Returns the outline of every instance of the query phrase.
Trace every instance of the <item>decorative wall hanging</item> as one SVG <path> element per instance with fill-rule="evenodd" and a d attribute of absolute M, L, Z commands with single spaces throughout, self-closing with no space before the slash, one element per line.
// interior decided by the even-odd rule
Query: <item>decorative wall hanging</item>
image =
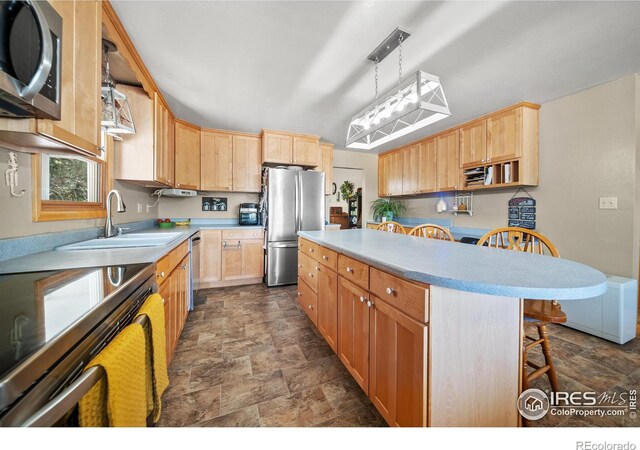
<path fill-rule="evenodd" d="M 536 227 L 536 201 L 524 188 L 520 188 L 508 202 L 508 226 L 519 227 L 534 230 Z M 520 191 L 523 191 L 528 197 L 516 197 Z"/>
<path fill-rule="evenodd" d="M 227 211 L 227 198 L 211 197 L 202 197 L 202 211 Z"/>

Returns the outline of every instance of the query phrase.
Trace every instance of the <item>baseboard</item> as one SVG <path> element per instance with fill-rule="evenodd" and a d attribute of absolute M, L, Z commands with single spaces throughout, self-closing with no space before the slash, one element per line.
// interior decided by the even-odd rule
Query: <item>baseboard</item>
<path fill-rule="evenodd" d="M 199 283 L 197 289 L 206 289 L 224 287 L 240 286 L 245 285 L 257 284 L 262 283 L 263 279 L 261 278 L 252 278 L 233 280 L 226 280 L 214 282 L 204 283 Z"/>

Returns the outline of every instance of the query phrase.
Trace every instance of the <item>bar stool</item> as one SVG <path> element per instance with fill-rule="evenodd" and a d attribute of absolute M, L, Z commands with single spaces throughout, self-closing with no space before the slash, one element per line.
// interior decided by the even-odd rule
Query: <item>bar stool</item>
<path fill-rule="evenodd" d="M 442 240 L 454 241 L 453 237 L 449 230 L 445 228 L 438 225 L 432 224 L 425 224 L 419 225 L 410 230 L 409 234 L 407 235 L 414 236 L 424 237 L 428 238 Z"/>
<path fill-rule="evenodd" d="M 530 382 L 546 374 L 549 380 L 552 391 L 557 392 L 559 388 L 557 376 L 551 354 L 550 344 L 546 327 L 548 323 L 566 323 L 566 315 L 562 310 L 560 304 L 555 300 L 537 300 L 525 299 L 523 309 L 524 319 L 523 326 L 535 327 L 538 336 L 531 336 L 524 332 L 522 372 L 522 391 L 528 389 Z M 558 257 L 559 253 L 554 245 L 544 236 L 532 230 L 516 227 L 496 228 L 484 235 L 478 242 L 478 246 L 486 245 L 491 247 Z M 540 366 L 528 360 L 528 351 L 540 344 L 546 364 Z M 531 373 L 527 373 L 529 367 L 534 369 Z"/>
<path fill-rule="evenodd" d="M 388 233 L 406 234 L 404 227 L 400 224 L 396 222 L 392 221 L 385 221 L 376 226 L 376 230 L 390 232 Z"/>

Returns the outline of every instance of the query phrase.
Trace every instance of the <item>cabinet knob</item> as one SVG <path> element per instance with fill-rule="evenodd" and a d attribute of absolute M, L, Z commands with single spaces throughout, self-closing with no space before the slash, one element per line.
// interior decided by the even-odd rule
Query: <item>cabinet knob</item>
<path fill-rule="evenodd" d="M 302 293 L 300 292 L 297 293 L 298 296 L 302 296 Z"/>
<path fill-rule="evenodd" d="M 491 162 L 491 158 L 489 158 L 488 157 L 487 162 Z"/>
<path fill-rule="evenodd" d="M 157 278 L 164 278 L 165 276 L 165 274 L 163 270 L 162 272 L 161 272 L 157 274 L 156 275 Z"/>
<path fill-rule="evenodd" d="M 353 269 L 350 267 L 346 267 L 346 271 L 349 273 L 353 273 Z"/>
<path fill-rule="evenodd" d="M 313 278 L 313 274 L 311 273 L 308 274 L 310 278 Z"/>
<path fill-rule="evenodd" d="M 483 158 L 481 162 L 483 162 L 483 163 L 487 161 L 484 159 Z"/>
<path fill-rule="evenodd" d="M 367 305 L 370 309 L 372 305 L 373 307 L 373 303 L 369 300 L 367 301 Z"/>
<path fill-rule="evenodd" d="M 308 305 L 308 309 L 313 310 L 313 306 L 312 305 Z"/>
<path fill-rule="evenodd" d="M 315 267 L 316 271 L 320 271 L 320 267 L 318 266 Z"/>
<path fill-rule="evenodd" d="M 323 260 L 327 261 L 328 259 L 329 258 L 325 255 L 322 256 Z"/>
<path fill-rule="evenodd" d="M 394 288 L 388 287 L 386 288 L 386 292 L 388 295 L 392 295 L 397 291 Z"/>
<path fill-rule="evenodd" d="M 360 296 L 359 299 L 361 303 L 363 303 L 365 299 L 363 296 Z"/>
<path fill-rule="evenodd" d="M 314 249 L 313 248 L 309 248 L 310 253 L 314 253 Z"/>
<path fill-rule="evenodd" d="M 299 264 L 298 267 L 301 268 L 303 267 L 302 264 Z"/>

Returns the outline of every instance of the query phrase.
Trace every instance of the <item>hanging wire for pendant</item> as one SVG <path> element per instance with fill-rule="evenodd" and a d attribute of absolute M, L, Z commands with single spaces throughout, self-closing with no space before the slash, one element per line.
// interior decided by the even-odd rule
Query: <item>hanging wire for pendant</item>
<path fill-rule="evenodd" d="M 377 101 L 378 95 L 378 67 L 379 61 L 377 57 L 374 62 L 375 68 L 375 98 Z"/>
<path fill-rule="evenodd" d="M 402 77 L 402 50 L 403 38 L 403 34 L 401 33 L 398 39 L 399 41 L 399 66 L 398 85 L 401 81 Z"/>

